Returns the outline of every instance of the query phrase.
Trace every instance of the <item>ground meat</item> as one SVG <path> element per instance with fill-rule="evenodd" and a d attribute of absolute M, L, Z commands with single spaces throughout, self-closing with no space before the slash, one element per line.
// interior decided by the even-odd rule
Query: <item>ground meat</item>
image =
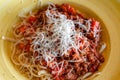
<path fill-rule="evenodd" d="M 79 13 L 72 7 L 68 4 L 65 4 L 61 5 L 52 5 L 47 9 L 40 11 L 36 14 L 34 16 L 30 16 L 28 19 L 29 22 L 25 22 L 30 25 L 24 25 L 17 29 L 16 30 L 15 32 L 18 36 L 18 34 L 22 34 L 23 38 L 30 37 L 32 37 L 32 39 L 30 42 L 28 39 L 26 43 L 28 43 L 27 46 L 24 44 L 19 45 L 21 51 L 24 50 L 27 54 L 28 52 L 31 62 L 33 61 L 31 60 L 35 60 L 35 63 L 32 63 L 37 65 L 38 64 L 42 66 L 47 67 L 48 72 L 53 75 L 53 79 L 58 80 L 77 80 L 78 77 L 83 76 L 87 73 L 91 72 L 92 73 L 93 73 L 99 69 L 100 64 L 104 62 L 104 58 L 97 50 L 99 46 L 100 42 L 100 27 L 99 22 L 98 22 L 93 19 L 86 18 Z M 44 47 L 41 43 L 46 43 Z M 60 26 L 54 27 L 54 26 L 56 24 Z M 64 24 L 66 24 L 68 25 L 66 29 L 66 25 L 64 27 Z M 56 36 L 55 39 L 51 39 L 54 38 L 53 35 Z M 71 40 L 67 43 L 67 39 Z M 61 31 L 63 30 L 63 32 L 61 33 L 58 32 Z M 63 16 L 63 22 L 62 19 L 61 19 Z M 26 40 L 23 40 L 24 43 Z M 58 27 L 60 27 L 60 31 L 59 29 Z M 44 40 L 48 40 L 46 41 L 44 42 Z M 63 25 L 64 20 L 65 22 Z M 49 17 L 46 16 L 49 15 Z M 69 22 L 69 24 L 66 23 Z M 47 50 L 45 49 L 46 47 L 47 49 Z M 33 54 L 34 52 L 34 55 L 31 55 Z M 35 71 L 37 69 L 36 67 Z M 68 46 L 63 46 L 66 45 Z M 52 19 L 53 17 L 53 21 Z M 69 28 L 70 26 L 70 30 Z M 55 35 L 54 33 L 55 31 Z M 37 38 L 36 36 L 37 34 Z M 41 37 L 42 35 L 42 39 Z M 35 39 L 35 43 L 34 41 Z"/>

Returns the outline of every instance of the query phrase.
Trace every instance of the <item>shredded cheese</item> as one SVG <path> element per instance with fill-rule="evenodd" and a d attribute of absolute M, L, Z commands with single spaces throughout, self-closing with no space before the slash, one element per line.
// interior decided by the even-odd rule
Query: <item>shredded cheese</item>
<path fill-rule="evenodd" d="M 102 53 L 106 47 L 106 44 L 104 42 L 99 51 L 99 53 Z"/>
<path fill-rule="evenodd" d="M 58 69 L 57 74 L 59 75 L 60 72 L 63 67 L 64 62 L 59 62 L 61 63 L 54 62 L 52 66 L 52 64 L 49 63 L 52 63 L 52 62 L 55 58 L 56 57 L 62 56 L 69 53 L 66 52 L 72 48 L 76 49 L 77 50 L 78 48 L 75 41 L 77 33 L 75 30 L 75 26 L 73 21 L 68 19 L 67 18 L 66 16 L 58 12 L 52 13 L 50 12 L 56 10 L 55 4 L 54 6 L 51 2 L 50 5 L 47 10 L 46 13 L 47 18 L 48 18 L 47 22 L 48 26 L 47 24 L 47 29 L 45 31 L 39 32 L 41 31 L 37 32 L 36 31 L 36 35 L 38 35 L 33 38 L 34 39 L 32 43 L 32 44 L 34 51 L 40 52 L 38 53 L 41 54 L 43 58 L 47 63 L 47 67 L 50 64 L 49 68 L 50 67 L 52 68 L 57 67 Z M 78 62 L 82 60 L 80 60 L 70 60 L 70 62 Z M 49 31 L 50 31 L 54 34 L 50 35 L 49 35 Z M 54 71 L 51 73 L 55 74 L 56 72 Z M 52 27 L 49 26 L 53 25 L 52 26 Z M 58 66 L 62 65 L 61 66 L 61 67 Z M 81 36 L 83 35 L 78 35 Z"/>

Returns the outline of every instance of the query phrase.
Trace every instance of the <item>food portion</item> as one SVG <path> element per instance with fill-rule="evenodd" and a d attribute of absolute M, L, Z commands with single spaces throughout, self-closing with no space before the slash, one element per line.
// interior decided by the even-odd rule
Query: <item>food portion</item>
<path fill-rule="evenodd" d="M 20 72 L 25 74 L 29 79 L 36 80 L 43 80 L 41 79 L 50 80 L 74 80 L 86 78 L 85 76 L 88 74 L 91 75 L 98 71 L 100 64 L 104 62 L 104 58 L 103 57 L 99 52 L 101 34 L 101 28 L 99 22 L 92 18 L 87 18 L 82 15 L 83 14 L 76 12 L 78 11 L 68 4 L 57 5 L 57 4 L 50 3 L 48 6 L 35 12 L 33 12 L 27 16 L 23 18 L 21 22 L 17 24 L 13 30 L 15 42 L 13 52 L 11 58 L 13 63 L 19 68 Z"/>

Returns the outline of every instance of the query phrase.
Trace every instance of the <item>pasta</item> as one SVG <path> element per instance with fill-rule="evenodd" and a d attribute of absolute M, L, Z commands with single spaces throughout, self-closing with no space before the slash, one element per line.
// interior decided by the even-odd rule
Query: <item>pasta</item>
<path fill-rule="evenodd" d="M 13 47 L 13 51 L 11 57 L 12 62 L 17 66 L 18 66 L 21 73 L 22 73 L 30 79 L 33 80 L 83 80 L 88 77 L 95 73 L 98 69 L 100 64 L 104 62 L 104 57 L 100 53 L 104 50 L 105 46 L 99 51 L 97 49 L 99 48 L 100 44 L 101 29 L 99 23 L 99 22 L 94 19 L 89 18 L 85 18 L 82 14 L 78 13 L 73 7 L 68 4 L 56 5 L 58 4 L 50 3 L 47 7 L 40 10 L 36 12 L 32 12 L 27 16 L 25 16 L 23 20 L 14 27 L 13 31 L 14 39 L 10 39 L 3 37 L 3 39 L 7 39 L 13 41 L 14 45 Z"/>

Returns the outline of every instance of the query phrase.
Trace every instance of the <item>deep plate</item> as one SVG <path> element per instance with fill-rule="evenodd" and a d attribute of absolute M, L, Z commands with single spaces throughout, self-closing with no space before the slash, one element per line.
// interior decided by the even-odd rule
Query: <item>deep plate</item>
<path fill-rule="evenodd" d="M 69 3 L 84 13 L 89 15 L 90 17 L 94 17 L 98 20 L 100 20 L 102 24 L 101 23 L 104 32 L 103 35 L 103 39 L 107 44 L 107 48 L 105 52 L 104 50 L 105 61 L 100 68 L 101 74 L 95 78 L 93 79 L 96 80 L 120 80 L 120 60 L 119 55 L 120 57 L 120 46 L 119 48 L 120 42 L 120 22 L 119 24 L 120 18 L 120 14 L 119 16 L 120 10 L 120 4 L 119 0 L 98 0 L 100 1 L 95 0 L 44 0 L 43 2 L 42 0 L 42 5 L 47 4 L 48 1 L 50 1 L 56 3 Z M 0 2 L 0 37 L 4 35 L 5 36 L 9 36 L 13 37 L 10 34 L 12 25 L 16 23 L 18 20 L 18 13 L 25 10 L 30 11 L 30 10 L 35 8 L 37 3 L 37 0 L 6 0 L 2 1 L 2 0 Z M 0 80 L 26 80 L 26 78 L 19 73 L 14 67 L 10 60 L 10 47 L 11 43 L 0 39 Z"/>

